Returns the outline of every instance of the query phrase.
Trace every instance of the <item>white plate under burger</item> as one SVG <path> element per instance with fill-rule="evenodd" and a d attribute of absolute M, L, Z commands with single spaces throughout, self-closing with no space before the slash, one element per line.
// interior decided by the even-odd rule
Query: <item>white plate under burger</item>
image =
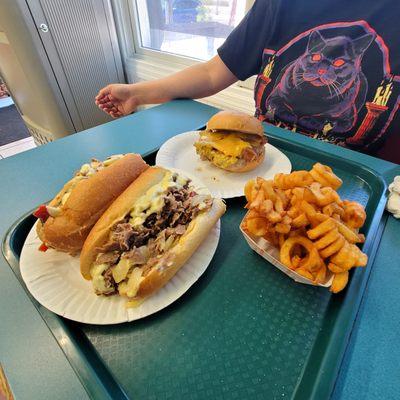
<path fill-rule="evenodd" d="M 254 178 L 259 177 L 266 179 L 272 179 L 276 173 L 290 173 L 292 168 L 291 163 L 288 157 L 278 149 L 269 143 L 265 144 L 265 159 L 258 167 L 251 171 L 242 173 L 231 172 L 218 168 L 209 162 L 201 160 L 195 149 L 194 144 L 199 138 L 199 131 L 190 131 L 174 136 L 162 145 L 157 154 L 156 159 L 156 165 L 162 166 L 166 168 L 176 168 L 196 177 L 202 181 L 209 189 L 213 197 L 228 198 L 239 197 L 244 195 L 244 187 L 247 181 Z"/>
<path fill-rule="evenodd" d="M 106 296 L 97 296 L 94 292 L 91 281 L 84 280 L 80 272 L 79 256 L 75 256 L 49 249 L 45 253 L 37 250 L 42 243 L 36 232 L 36 223 L 32 228 L 27 237 L 22 250 L 20 260 L 20 269 L 22 277 L 29 291 L 38 302 L 51 311 L 68 319 L 82 323 L 106 325 L 134 321 L 158 312 L 172 303 L 183 295 L 200 277 L 204 273 L 211 261 L 218 245 L 220 234 L 220 219 L 215 226 L 211 229 L 208 236 L 193 254 L 168 283 L 138 306 L 133 308 L 126 308 L 127 298 L 118 295 Z M 182 173 L 193 180 L 194 185 L 199 193 L 209 193 L 202 183 L 194 177 Z"/>

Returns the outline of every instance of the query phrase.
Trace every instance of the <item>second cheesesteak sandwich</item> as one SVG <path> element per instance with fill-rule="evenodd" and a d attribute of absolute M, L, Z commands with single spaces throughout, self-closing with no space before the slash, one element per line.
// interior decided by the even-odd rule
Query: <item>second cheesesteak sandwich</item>
<path fill-rule="evenodd" d="M 221 199 L 213 199 L 208 192 L 194 186 L 191 180 L 176 173 L 159 167 L 151 167 L 140 175 L 117 199 L 102 216 L 91 231 L 83 247 L 81 254 L 81 272 L 84 278 L 92 281 L 95 292 L 100 295 L 113 295 L 117 294 L 128 297 L 128 306 L 135 306 L 166 284 L 185 263 L 207 236 L 212 228 L 225 211 L 225 205 Z"/>

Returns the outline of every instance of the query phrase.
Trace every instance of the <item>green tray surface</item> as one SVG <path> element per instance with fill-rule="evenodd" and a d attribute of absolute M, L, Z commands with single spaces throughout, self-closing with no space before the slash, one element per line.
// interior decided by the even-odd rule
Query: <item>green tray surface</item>
<path fill-rule="evenodd" d="M 239 225 L 244 215 L 244 198 L 227 200 L 228 210 L 222 219 L 220 241 L 215 256 L 205 273 L 181 298 L 165 309 L 150 317 L 130 323 L 111 326 L 98 326 L 79 324 L 56 316 L 38 305 L 40 311 L 59 341 L 64 335 L 72 341 L 67 355 L 83 381 L 96 377 L 103 387 L 88 391 L 95 397 L 154 399 L 197 399 L 220 398 L 239 399 L 326 398 L 331 393 L 340 363 L 369 273 L 369 267 L 354 272 L 348 289 L 335 297 L 326 289 L 296 283 L 250 249 L 240 233 Z M 385 184 L 377 174 L 355 163 L 296 145 L 281 138 L 270 137 L 270 142 L 284 151 L 291 161 L 294 170 L 308 169 L 317 161 L 329 164 L 344 181 L 340 193 L 343 198 L 356 200 L 367 207 L 368 217 L 364 232 L 368 234 L 366 250 L 373 258 L 373 251 L 379 240 L 379 223 L 383 210 Z M 25 238 L 11 235 L 11 243 L 17 256 Z M 34 220 L 27 218 L 18 227 L 26 232 Z M 92 371 L 86 372 L 84 365 L 90 366 Z"/>

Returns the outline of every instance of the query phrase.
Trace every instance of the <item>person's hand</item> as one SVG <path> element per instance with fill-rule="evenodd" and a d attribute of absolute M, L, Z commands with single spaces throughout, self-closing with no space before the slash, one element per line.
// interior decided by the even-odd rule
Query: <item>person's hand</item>
<path fill-rule="evenodd" d="M 111 117 L 116 118 L 127 115 L 135 111 L 139 104 L 138 100 L 132 91 L 132 85 L 124 84 L 112 84 L 101 89 L 95 99 L 96 105 L 102 110 L 111 116 Z"/>

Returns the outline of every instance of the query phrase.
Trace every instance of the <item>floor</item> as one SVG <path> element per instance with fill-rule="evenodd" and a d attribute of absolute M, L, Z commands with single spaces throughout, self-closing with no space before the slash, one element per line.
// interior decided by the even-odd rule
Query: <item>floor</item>
<path fill-rule="evenodd" d="M 2 146 L 31 136 L 22 118 L 15 105 L 11 103 L 11 105 L 0 107 L 0 146 Z"/>
<path fill-rule="evenodd" d="M 30 149 L 36 147 L 36 146 L 33 140 L 25 126 L 22 119 L 13 105 L 13 100 L 10 97 L 6 98 L 0 99 L 0 159 L 8 157 Z"/>

